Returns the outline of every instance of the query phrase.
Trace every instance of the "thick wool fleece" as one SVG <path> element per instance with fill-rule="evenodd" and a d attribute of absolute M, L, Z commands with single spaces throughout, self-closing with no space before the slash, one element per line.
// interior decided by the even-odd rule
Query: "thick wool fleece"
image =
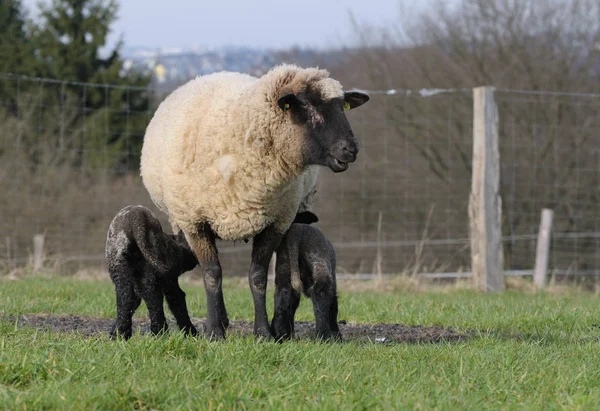
<path fill-rule="evenodd" d="M 278 98 L 287 93 L 299 93 L 309 89 L 318 90 L 325 100 L 343 96 L 342 84 L 328 77 L 328 71 L 313 68 L 303 69 L 296 66 L 284 65 L 275 68 L 260 78 L 238 73 L 223 72 L 199 77 L 178 88 L 161 103 L 147 129 L 142 150 L 141 171 L 143 182 L 155 204 L 167 214 L 174 231 L 194 232 L 202 223 L 208 223 L 218 237 L 225 240 L 239 240 L 253 237 L 273 222 L 279 232 L 285 232 L 292 222 L 301 204 L 309 207 L 316 180 L 316 166 L 305 167 L 303 140 L 298 134 L 299 126 L 293 124 L 277 104 Z"/>
<path fill-rule="evenodd" d="M 302 190 L 304 197 L 299 207 L 298 211 L 299 213 L 308 211 L 312 209 L 314 198 L 315 193 L 316 195 L 316 189 L 318 174 L 319 169 L 318 166 L 309 166 L 308 170 L 302 175 Z"/>

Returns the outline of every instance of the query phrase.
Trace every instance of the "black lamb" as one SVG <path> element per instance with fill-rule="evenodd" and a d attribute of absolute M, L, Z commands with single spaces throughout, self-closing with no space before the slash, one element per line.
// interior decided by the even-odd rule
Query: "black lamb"
<path fill-rule="evenodd" d="M 286 233 L 276 253 L 276 261 L 274 315 L 271 324 L 272 331 L 278 341 L 290 339 L 294 332 L 294 317 L 300 301 L 301 292 L 312 300 L 316 323 L 316 334 L 318 339 L 342 341 L 341 335 L 337 321 L 338 309 L 338 302 L 335 271 L 336 267 L 336 255 L 332 244 L 320 230 L 307 224 L 319 220 L 311 213 L 304 213 L 304 219 L 297 217 L 295 221 L 305 224 L 294 223 Z"/>
<path fill-rule="evenodd" d="M 179 287 L 178 276 L 192 269 L 199 263 L 189 247 L 182 232 L 176 235 L 169 235 L 164 232 L 159 221 L 148 208 L 139 206 L 126 206 L 116 215 L 109 226 L 105 252 L 111 279 L 115 285 L 117 308 L 117 319 L 110 333 L 112 338 L 119 336 L 127 340 L 132 334 L 132 316 L 143 299 L 148 307 L 152 334 L 158 334 L 168 329 L 163 308 L 163 297 L 165 297 L 181 331 L 188 335 L 197 335 L 197 330 L 191 322 L 187 309 L 184 291 Z"/>

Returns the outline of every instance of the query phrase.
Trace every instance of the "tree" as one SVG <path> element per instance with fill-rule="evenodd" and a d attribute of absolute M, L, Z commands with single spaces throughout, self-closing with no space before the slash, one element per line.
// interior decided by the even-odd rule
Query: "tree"
<path fill-rule="evenodd" d="M 0 3 L 0 72 L 9 73 L 32 74 L 34 71 L 32 50 L 26 29 L 26 15 L 20 0 L 7 0 Z"/>
<path fill-rule="evenodd" d="M 33 50 L 29 41 L 26 25 L 26 13 L 20 0 L 8 0 L 0 2 L 0 73 L 14 73 L 30 75 L 35 73 L 35 62 L 33 56 Z M 0 98 L 9 111 L 16 115 L 17 107 L 16 97 L 18 93 L 16 84 L 4 81 L 0 83 Z"/>
<path fill-rule="evenodd" d="M 541 207 L 553 207 L 557 216 L 554 227 L 557 232 L 584 232 L 597 225 L 598 181 L 597 165 L 598 129 L 600 123 L 594 98 L 582 96 L 587 93 L 600 93 L 600 0 L 462 0 L 454 3 L 439 0 L 416 16 L 406 15 L 397 25 L 377 28 L 355 25 L 364 46 L 349 56 L 349 62 L 331 71 L 344 83 L 367 89 L 388 89 L 413 90 L 374 98 L 359 115 L 365 115 L 366 129 L 356 128 L 357 135 L 381 136 L 378 142 L 370 140 L 365 144 L 370 158 L 404 159 L 404 166 L 392 168 L 365 167 L 365 173 L 373 178 L 367 188 L 377 187 L 378 180 L 396 181 L 384 191 L 388 197 L 412 195 L 410 202 L 402 203 L 404 214 L 388 212 L 401 217 L 390 224 L 394 233 L 419 232 L 412 227 L 417 222 L 424 227 L 426 215 L 418 212 L 437 202 L 438 206 L 430 224 L 435 239 L 437 227 L 445 237 L 463 238 L 467 236 L 466 206 L 471 172 L 472 114 L 471 87 L 486 85 L 498 87 L 496 98 L 499 107 L 504 231 L 513 238 L 536 231 Z M 530 268 L 531 243 L 513 241 L 505 245 L 505 261 L 512 268 Z M 595 240 L 585 239 L 574 243 L 577 253 L 595 256 Z M 557 265 L 570 268 L 574 256 L 567 254 L 554 258 Z M 422 98 L 416 89 L 454 89 L 448 93 L 432 93 Z M 375 201 L 367 211 L 384 210 L 392 201 Z M 566 249 L 574 246 L 566 241 L 554 245 Z M 540 91 L 537 94 L 510 90 Z M 574 92 L 582 94 L 568 95 L 555 92 Z M 427 192 L 422 196 L 413 193 Z"/>
<path fill-rule="evenodd" d="M 107 83 L 112 83 L 119 80 L 120 60 L 119 61 L 120 42 L 111 50 L 105 58 L 100 56 L 100 50 L 106 43 L 107 37 L 110 31 L 110 25 L 114 22 L 118 8 L 115 0 L 54 0 L 50 5 L 41 5 L 41 22 L 36 32 L 35 39 L 39 57 L 43 63 L 42 69 L 39 74 L 44 77 L 80 82 Z"/>
<path fill-rule="evenodd" d="M 33 39 L 39 64 L 38 74 L 42 77 L 70 81 L 66 92 L 77 97 L 79 106 L 84 108 L 72 122 L 81 125 L 86 134 L 77 139 L 81 154 L 79 161 L 102 162 L 104 167 L 110 168 L 115 165 L 105 164 L 107 155 L 118 163 L 128 164 L 127 168 L 137 168 L 149 102 L 147 87 L 150 81 L 150 76 L 142 73 L 123 70 L 123 61 L 120 55 L 121 40 L 105 54 L 102 49 L 106 46 L 110 28 L 117 16 L 118 6 L 115 0 L 54 0 L 50 5 L 42 6 L 41 21 L 34 34 Z M 64 92 L 59 98 L 66 99 Z M 74 83 L 93 83 L 88 85 Z M 129 115 L 120 115 L 123 111 Z"/>

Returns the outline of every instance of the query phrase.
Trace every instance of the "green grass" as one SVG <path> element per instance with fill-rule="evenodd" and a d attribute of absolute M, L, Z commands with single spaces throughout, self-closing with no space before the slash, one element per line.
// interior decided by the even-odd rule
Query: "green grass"
<path fill-rule="evenodd" d="M 600 322 L 600 302 L 595 294 L 572 292 L 559 295 L 507 292 L 501 295 L 484 295 L 458 290 L 444 293 L 409 293 L 341 292 L 340 318 L 350 321 L 436 325 L 476 331 L 474 337 L 459 343 L 384 345 L 359 343 L 325 344 L 303 341 L 281 344 L 262 342 L 234 335 L 225 342 L 210 343 L 203 339 L 187 339 L 176 333 L 160 338 L 139 335 L 126 342 L 113 342 L 105 338 L 86 339 L 74 334 L 53 334 L 0 322 L 0 409 L 120 409 L 137 408 L 160 409 L 433 409 L 599 409 L 600 403 L 600 330 L 593 325 Z M 53 278 L 30 278 L 16 281 L 0 281 L 0 311 L 11 314 L 38 313 L 73 314 L 111 318 L 115 313 L 112 283 Z M 251 319 L 253 311 L 249 288 L 229 283 L 224 290 L 228 311 L 232 319 Z M 201 287 L 184 284 L 191 313 L 195 318 L 205 316 L 204 291 Z M 303 300 L 297 319 L 312 320 L 310 302 Z M 147 315 L 144 309 L 137 316 Z"/>

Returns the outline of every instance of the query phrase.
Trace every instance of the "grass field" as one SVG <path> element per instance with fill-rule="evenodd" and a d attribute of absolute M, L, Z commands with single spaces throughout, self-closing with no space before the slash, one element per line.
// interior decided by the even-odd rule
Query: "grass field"
<path fill-rule="evenodd" d="M 400 344 L 358 343 L 327 344 L 304 340 L 285 343 L 255 342 L 252 338 L 232 335 L 224 342 L 210 343 L 203 339 L 183 338 L 178 332 L 158 338 L 138 334 L 127 342 L 112 342 L 105 337 L 87 338 L 71 333 L 52 333 L 19 326 L 5 318 L 7 314 L 48 313 L 112 318 L 115 314 L 113 286 L 110 282 L 52 278 L 29 278 L 14 281 L 0 280 L 0 311 L 4 313 L 0 326 L 0 408 L 9 409 L 431 409 L 598 409 L 600 405 L 600 309 L 599 296 L 572 290 L 557 294 L 510 291 L 500 295 L 481 295 L 460 289 L 434 293 L 355 291 L 341 291 L 340 318 L 349 322 L 438 325 L 468 332 L 471 337 L 459 342 Z M 238 282 L 227 282 L 224 291 L 230 319 L 251 319 L 253 310 L 249 288 Z M 204 291 L 201 286 L 183 284 L 193 317 L 205 317 Z M 310 303 L 303 299 L 297 320 L 313 320 Z M 142 307 L 136 317 L 143 318 L 147 312 Z"/>

